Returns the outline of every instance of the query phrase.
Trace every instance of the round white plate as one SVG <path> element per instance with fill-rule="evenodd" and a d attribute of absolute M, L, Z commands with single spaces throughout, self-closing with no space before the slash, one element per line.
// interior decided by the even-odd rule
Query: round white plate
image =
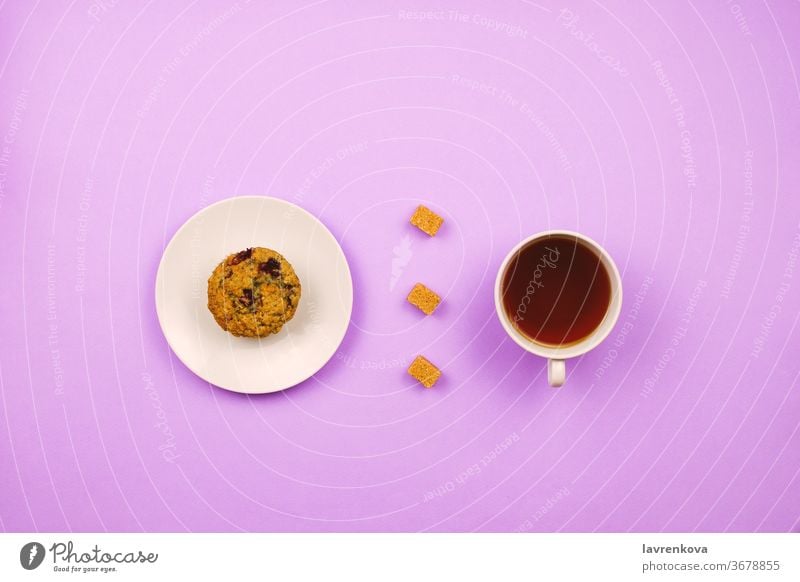
<path fill-rule="evenodd" d="M 334 355 L 346 332 L 352 311 L 353 291 L 349 267 L 342 249 L 332 234 L 318 219 L 294 204 L 270 197 L 247 196 L 223 200 L 198 212 L 179 229 L 165 249 L 156 276 L 156 309 L 161 328 L 172 350 L 189 369 L 212 384 L 232 391 L 255 394 L 279 391 L 296 385 L 316 373 Z M 257 246 L 271 248 L 283 254 L 295 269 L 302 286 L 301 298 L 294 318 L 277 334 L 261 339 L 235 337 L 218 327 L 207 307 L 207 280 L 216 265 L 231 253 Z"/>

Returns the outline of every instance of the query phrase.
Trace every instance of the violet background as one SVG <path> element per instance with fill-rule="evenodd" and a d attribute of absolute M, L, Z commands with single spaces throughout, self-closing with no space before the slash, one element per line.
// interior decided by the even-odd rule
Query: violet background
<path fill-rule="evenodd" d="M 0 292 L 0 528 L 7 531 L 797 531 L 800 514 L 799 342 L 800 90 L 795 63 L 800 52 L 800 6 L 795 2 L 470 2 L 237 2 L 6 2 L 0 4 L 0 233 L 4 279 Z M 350 261 L 356 293 L 351 326 L 338 353 L 314 378 L 284 393 L 250 398 L 214 388 L 193 375 L 170 353 L 155 316 L 153 290 L 157 263 L 169 238 L 186 219 L 210 202 L 248 193 L 292 200 L 321 218 L 340 241 Z M 520 238 L 547 228 L 577 229 L 602 242 L 619 264 L 626 294 L 619 325 L 603 346 L 569 364 L 567 386 L 549 389 L 543 360 L 523 352 L 506 337 L 495 317 L 491 290 L 499 261 Z M 445 302 L 433 317 L 423 318 L 403 300 L 416 280 L 442 292 Z M 422 352 L 445 370 L 434 390 L 423 390 L 406 375 L 404 364 Z M 440 234 L 430 240 L 405 222 L 419 200 L 447 217 Z M 441 11 L 422 21 L 408 15 L 421 10 Z"/>

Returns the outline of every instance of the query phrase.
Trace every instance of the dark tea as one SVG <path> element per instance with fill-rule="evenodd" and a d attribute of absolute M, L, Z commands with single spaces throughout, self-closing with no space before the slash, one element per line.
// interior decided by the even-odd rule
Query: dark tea
<path fill-rule="evenodd" d="M 609 274 L 597 253 L 577 238 L 566 235 L 553 235 L 538 239 L 520 249 L 508 264 L 502 283 L 502 300 L 506 315 L 514 327 L 525 336 L 535 342 L 552 346 L 564 346 L 576 343 L 591 334 L 603 321 L 611 300 L 611 284 Z"/>

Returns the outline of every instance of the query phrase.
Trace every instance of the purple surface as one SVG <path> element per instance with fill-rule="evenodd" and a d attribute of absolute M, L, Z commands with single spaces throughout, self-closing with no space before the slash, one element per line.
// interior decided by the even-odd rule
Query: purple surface
<path fill-rule="evenodd" d="M 0 386 L 0 527 L 6 530 L 575 531 L 797 531 L 800 512 L 798 309 L 800 305 L 800 88 L 795 64 L 800 48 L 798 3 L 570 3 L 567 11 L 530 2 L 372 2 L 357 9 L 342 1 L 246 3 L 176 2 L 33 3 L 8 0 L 0 8 L 0 243 L 2 254 Z M 211 387 L 189 372 L 168 349 L 155 316 L 154 274 L 165 243 L 187 218 L 212 201 L 247 193 L 287 198 L 319 216 L 340 240 L 354 273 L 355 301 L 351 326 L 337 355 L 316 377 L 284 393 L 249 398 Z M 569 363 L 566 388 L 549 389 L 543 360 L 523 352 L 505 336 L 495 317 L 491 290 L 499 261 L 519 239 L 546 228 L 576 229 L 600 241 L 618 262 L 626 294 L 619 325 L 597 350 Z M 440 311 L 426 319 L 403 302 L 407 290 L 419 280 L 446 296 Z M 447 217 L 440 234 L 431 240 L 405 223 L 417 201 L 425 201 Z M 420 388 L 405 374 L 405 363 L 421 352 L 445 370 L 434 390 Z"/>

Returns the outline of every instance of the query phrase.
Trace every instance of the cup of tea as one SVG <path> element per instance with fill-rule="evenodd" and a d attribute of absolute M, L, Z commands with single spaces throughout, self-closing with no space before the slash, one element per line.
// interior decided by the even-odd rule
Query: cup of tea
<path fill-rule="evenodd" d="M 511 338 L 525 350 L 548 359 L 548 380 L 550 385 L 556 387 L 564 384 L 566 373 L 565 360 L 584 354 L 594 348 L 608 336 L 619 317 L 622 301 L 622 286 L 619 272 L 610 255 L 597 243 L 588 237 L 569 230 L 549 230 L 528 237 L 513 248 L 504 259 L 497 274 L 494 293 L 496 310 L 502 325 Z"/>

